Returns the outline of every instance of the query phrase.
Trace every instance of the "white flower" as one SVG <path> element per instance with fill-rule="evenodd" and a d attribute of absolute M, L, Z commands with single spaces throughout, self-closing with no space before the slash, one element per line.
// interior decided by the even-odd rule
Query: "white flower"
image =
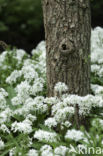
<path fill-rule="evenodd" d="M 37 150 L 33 149 L 29 150 L 29 151 L 27 155 L 28 156 L 38 156 L 39 155 Z"/>
<path fill-rule="evenodd" d="M 68 121 L 63 122 L 61 123 L 63 127 L 64 126 L 68 128 L 72 125 L 69 121 Z"/>
<path fill-rule="evenodd" d="M 61 155 L 59 156 L 65 156 L 67 153 L 69 149 L 70 148 L 68 148 L 64 146 L 60 146 L 56 148 L 55 149 L 54 151 L 55 155 L 59 155 L 57 156 Z"/>
<path fill-rule="evenodd" d="M 37 96 L 37 97 L 33 99 L 29 97 L 30 98 L 27 98 L 23 104 L 24 105 L 20 108 L 15 110 L 14 113 L 14 114 L 18 114 L 26 116 L 31 112 L 29 111 L 32 111 L 38 114 L 41 114 L 47 112 L 48 108 L 47 104 L 42 103 L 44 102 L 44 97 L 42 96 Z"/>
<path fill-rule="evenodd" d="M 18 131 L 22 133 L 28 133 L 28 134 L 32 132 L 32 124 L 30 120 L 25 119 L 23 122 L 19 122 L 15 121 L 16 122 L 12 123 L 11 128 L 12 131 L 14 132 Z"/>
<path fill-rule="evenodd" d="M 48 109 L 48 108 L 47 104 L 42 103 L 44 102 L 44 97 L 40 96 L 37 96 L 34 100 L 33 104 L 34 102 L 34 108 L 38 113 L 42 113 L 47 111 Z"/>
<path fill-rule="evenodd" d="M 98 75 L 100 68 L 100 66 L 96 64 L 92 64 L 94 65 L 91 65 L 91 70 L 93 73 L 97 73 Z"/>
<path fill-rule="evenodd" d="M 57 123 L 55 119 L 56 118 L 47 118 L 49 119 L 45 120 L 45 126 L 48 126 L 49 128 L 54 127 L 58 126 L 57 125 Z"/>
<path fill-rule="evenodd" d="M 73 130 L 68 130 L 65 136 L 65 139 L 70 139 L 76 141 L 82 140 L 84 137 L 83 131 L 82 133 L 80 130 L 71 129 Z"/>
<path fill-rule="evenodd" d="M 32 53 L 32 55 L 38 54 L 36 55 L 41 55 L 43 54 L 41 53 L 46 54 L 46 45 L 45 41 L 41 41 L 37 46 L 35 50 L 34 48 L 31 53 Z"/>
<path fill-rule="evenodd" d="M 22 73 L 22 72 L 18 70 L 14 70 L 10 75 L 8 78 L 7 76 L 6 83 L 10 84 L 15 83 L 16 83 L 17 79 L 17 78 L 21 77 Z"/>
<path fill-rule="evenodd" d="M 42 146 L 40 150 L 41 154 L 41 156 L 48 156 L 46 155 L 51 156 L 55 156 L 53 154 L 53 150 L 51 146 L 47 145 L 43 145 L 45 146 Z"/>
<path fill-rule="evenodd" d="M 15 92 L 17 92 L 19 97 L 21 97 L 21 101 L 24 102 L 29 96 L 30 95 L 30 91 L 31 87 L 27 81 L 22 81 L 21 84 L 18 84 L 15 90 L 17 91 Z"/>
<path fill-rule="evenodd" d="M 44 140 L 48 142 L 57 142 L 57 138 L 58 138 L 56 133 L 52 132 L 50 132 L 42 130 L 39 130 L 35 132 L 34 137 L 35 138 L 39 140 L 40 141 Z"/>
<path fill-rule="evenodd" d="M 8 108 L 5 109 L 5 110 L 0 113 L 0 124 L 2 124 L 10 120 L 11 114 L 12 116 L 12 111 Z"/>
<path fill-rule="evenodd" d="M 102 146 L 103 144 L 103 139 L 101 142 Z"/>
<path fill-rule="evenodd" d="M 6 108 L 6 100 L 4 96 L 0 93 L 0 109 L 2 109 Z"/>
<path fill-rule="evenodd" d="M 90 112 L 92 107 L 102 107 L 103 105 L 103 101 L 101 97 L 99 96 L 87 95 L 83 97 L 76 95 L 68 95 L 64 100 L 63 98 L 63 102 L 62 106 L 64 103 L 65 108 L 66 107 L 69 105 L 75 106 L 77 103 L 79 107 L 79 114 L 82 115 L 88 115 Z M 54 105 L 53 107 L 55 107 Z"/>
<path fill-rule="evenodd" d="M 43 51 L 41 52 L 46 53 L 46 45 L 45 41 L 42 41 L 37 45 L 36 49 L 39 51 Z"/>
<path fill-rule="evenodd" d="M 42 80 L 38 78 L 38 79 L 35 80 L 34 83 L 31 88 L 31 93 L 32 95 L 36 95 L 36 93 L 43 91 L 43 82 L 41 82 Z"/>
<path fill-rule="evenodd" d="M 103 66 L 101 66 L 100 70 L 98 72 L 99 77 L 103 77 Z"/>
<path fill-rule="evenodd" d="M 36 50 L 38 49 L 34 49 L 31 51 L 32 55 L 36 55 L 39 56 L 41 51 Z"/>
<path fill-rule="evenodd" d="M 55 85 L 54 90 L 60 93 L 65 92 L 69 89 L 68 88 L 66 84 L 61 82 L 59 82 Z"/>
<path fill-rule="evenodd" d="M 35 70 L 35 66 L 32 64 L 27 65 L 23 66 L 22 71 L 23 76 L 24 75 L 25 80 L 32 81 L 30 80 L 37 79 L 38 78 L 38 74 Z"/>
<path fill-rule="evenodd" d="M 4 148 L 5 147 L 4 143 L 0 137 L 0 150 Z"/>
<path fill-rule="evenodd" d="M 60 100 L 56 98 L 58 97 L 48 97 L 50 98 L 46 97 L 44 100 L 44 104 L 45 103 L 52 105 L 54 104 L 54 105 L 58 103 L 59 101 Z"/>
<path fill-rule="evenodd" d="M 31 114 L 28 114 L 26 117 L 26 119 L 32 121 L 32 122 L 36 121 L 37 117 Z"/>
<path fill-rule="evenodd" d="M 4 66 L 3 63 L 5 60 L 6 56 L 8 52 L 6 51 L 5 51 L 1 54 L 0 55 L 0 69 L 2 66 L 2 70 Z"/>
<path fill-rule="evenodd" d="M 103 120 L 98 118 L 94 119 L 92 122 L 92 126 L 98 128 L 98 126 L 102 127 L 100 128 L 103 129 Z"/>
<path fill-rule="evenodd" d="M 65 105 L 69 105 L 76 106 L 74 105 L 78 104 L 82 102 L 82 97 L 78 96 L 79 95 L 71 94 L 73 95 L 68 95 L 63 101 L 63 102 Z"/>
<path fill-rule="evenodd" d="M 103 120 L 101 119 L 99 119 L 99 123 L 100 123 L 102 127 L 103 125 Z"/>
<path fill-rule="evenodd" d="M 57 122 L 61 122 L 60 123 L 67 119 L 69 116 L 69 115 L 74 114 L 74 108 L 72 107 L 66 107 L 59 109 L 54 116 Z"/>
<path fill-rule="evenodd" d="M 22 49 L 17 49 L 16 52 L 16 57 L 15 57 L 18 61 L 18 63 L 22 63 L 21 62 L 23 58 L 25 54 L 26 56 L 26 52 Z"/>
<path fill-rule="evenodd" d="M 5 97 L 9 96 L 8 95 L 8 93 L 2 88 L 0 88 L 0 94 L 1 94 Z"/>
<path fill-rule="evenodd" d="M 11 99 L 12 105 L 16 106 L 22 104 L 22 99 L 20 95 L 17 96 Z"/>
<path fill-rule="evenodd" d="M 6 107 L 6 101 L 5 97 L 9 96 L 8 95 L 8 93 L 2 88 L 0 88 L 0 109 L 5 109 Z"/>
<path fill-rule="evenodd" d="M 23 82 L 20 83 L 22 84 L 17 85 L 16 90 L 16 92 L 20 94 L 20 95 L 23 94 L 27 94 L 25 95 L 29 94 L 30 86 L 27 81 L 23 81 Z"/>
<path fill-rule="evenodd" d="M 103 29 L 99 27 L 96 27 L 93 31 L 92 29 L 91 36 L 91 59 L 92 63 L 103 63 L 103 59 L 100 57 L 103 56 Z"/>
<path fill-rule="evenodd" d="M 103 101 L 102 97 L 98 96 L 88 95 L 84 97 L 82 97 L 82 101 L 83 102 L 79 103 L 79 112 L 81 116 L 82 114 L 85 115 L 89 114 L 91 110 L 92 107 L 102 107 L 103 105 Z"/>
<path fill-rule="evenodd" d="M 5 133 L 10 133 L 10 131 L 5 124 L 3 124 L 0 126 L 0 130 L 1 130 Z"/>
<path fill-rule="evenodd" d="M 17 147 L 12 147 L 14 148 L 10 149 L 9 154 L 9 156 L 15 156 L 16 148 Z"/>

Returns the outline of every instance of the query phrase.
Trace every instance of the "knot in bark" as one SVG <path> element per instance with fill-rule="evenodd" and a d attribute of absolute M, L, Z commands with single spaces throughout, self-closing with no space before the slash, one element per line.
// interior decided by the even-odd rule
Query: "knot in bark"
<path fill-rule="evenodd" d="M 64 38 L 60 44 L 59 48 L 60 50 L 60 54 L 63 56 L 70 56 L 68 55 L 74 52 L 74 46 L 72 42 L 68 40 L 67 42 Z"/>

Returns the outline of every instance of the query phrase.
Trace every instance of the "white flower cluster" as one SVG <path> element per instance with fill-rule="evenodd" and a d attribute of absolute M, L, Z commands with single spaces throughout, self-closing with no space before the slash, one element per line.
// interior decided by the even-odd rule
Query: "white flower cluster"
<path fill-rule="evenodd" d="M 55 149 L 54 151 L 55 155 L 60 156 L 58 155 L 65 156 L 66 156 L 69 149 L 70 148 L 68 148 L 64 146 L 60 146 L 56 148 Z"/>
<path fill-rule="evenodd" d="M 73 130 L 68 130 L 65 136 L 65 139 L 71 139 L 75 141 L 78 141 L 84 139 L 84 134 L 79 130 L 71 129 Z"/>
<path fill-rule="evenodd" d="M 93 127 L 95 127 L 100 128 L 100 126 L 103 131 L 103 119 L 97 118 L 93 120 L 92 123 Z"/>
<path fill-rule="evenodd" d="M 70 96 L 66 96 L 68 97 L 64 99 L 64 103 L 70 105 L 75 106 L 77 103 L 79 107 L 79 111 L 80 115 L 86 115 L 87 113 L 87 116 L 90 112 L 92 107 L 97 107 L 95 106 L 100 107 L 102 107 L 103 105 L 103 98 L 102 100 L 101 96 L 97 96 L 89 95 L 83 97 L 76 95 L 68 95 Z"/>
<path fill-rule="evenodd" d="M 22 67 L 22 73 L 24 76 L 25 80 L 30 81 L 34 79 L 37 79 L 38 78 L 38 74 L 35 70 L 35 66 L 32 64 L 28 64 L 30 65 L 26 65 Z"/>
<path fill-rule="evenodd" d="M 54 89 L 55 91 L 60 93 L 60 94 L 67 91 L 68 89 L 67 85 L 65 83 L 59 82 L 55 85 Z"/>
<path fill-rule="evenodd" d="M 4 69 L 5 67 L 3 65 L 4 62 L 7 54 L 9 52 L 5 51 L 1 54 L 0 55 L 0 69 Z"/>
<path fill-rule="evenodd" d="M 78 130 L 72 129 L 72 122 L 71 122 L 75 112 L 75 107 L 78 103 L 79 109 L 79 114 L 84 116 L 88 115 L 93 107 L 103 108 L 103 87 L 99 85 L 93 84 L 91 86 L 92 92 L 93 90 L 94 95 L 88 95 L 83 97 L 76 95 L 70 95 L 66 94 L 68 87 L 64 83 L 60 82 L 57 83 L 54 88 L 55 92 L 59 93 L 60 96 L 51 97 L 49 98 L 42 95 L 43 91 L 46 80 L 46 55 L 45 42 L 43 41 L 35 48 L 37 49 L 32 50 L 32 59 L 28 56 L 24 59 L 27 54 L 22 50 L 16 50 L 13 56 L 17 61 L 17 69 L 11 70 L 11 66 L 5 67 L 8 65 L 4 64 L 6 56 L 8 52 L 3 52 L 0 56 L 0 68 L 4 70 L 6 68 L 10 69 L 11 71 L 10 75 L 6 79 L 7 90 L 8 86 L 13 88 L 13 94 L 8 97 L 8 93 L 2 88 L 0 90 L 0 133 L 6 133 L 6 135 L 10 135 L 10 133 L 16 133 L 17 131 L 18 137 L 23 134 L 29 137 L 27 145 L 29 149 L 28 150 L 26 155 L 29 156 L 48 156 L 46 155 L 53 156 L 63 156 L 68 155 L 68 147 L 61 145 L 55 147 L 49 145 L 54 144 L 61 141 L 59 135 L 61 131 L 64 131 L 64 135 L 65 141 L 67 140 L 78 141 L 82 140 L 86 141 L 83 132 Z M 103 58 L 101 57 L 103 52 L 103 46 L 102 42 L 103 38 L 103 29 L 99 28 L 92 30 L 92 44 L 91 49 L 92 53 L 91 58 L 92 64 L 91 68 L 93 73 L 97 74 L 99 76 L 103 76 Z M 35 142 L 46 143 L 48 144 L 43 146 L 38 150 L 32 145 L 35 145 Z M 9 153 L 10 156 L 15 155 L 16 147 L 12 147 Z M 52 129 L 49 131 L 40 128 L 41 121 L 47 129 Z M 4 140 L 0 140 L 0 148 L 4 147 Z M 101 127 L 103 125 L 103 120 L 99 121 Z M 94 126 L 96 123 L 94 121 Z M 58 132 L 57 134 L 56 129 Z"/>
<path fill-rule="evenodd" d="M 91 36 L 91 59 L 92 63 L 96 63 L 100 64 L 103 63 L 103 58 L 100 56 L 103 56 L 103 29 L 100 27 L 96 27 L 93 31 L 92 29 Z"/>
<path fill-rule="evenodd" d="M 4 143 L 0 137 L 0 150 L 4 148 L 5 147 Z"/>
<path fill-rule="evenodd" d="M 48 156 L 53 156 L 53 151 L 52 147 L 48 145 L 43 145 L 45 146 L 42 146 L 41 150 L 40 148 L 41 156 L 45 156 L 50 155 Z"/>
<path fill-rule="evenodd" d="M 9 96 L 8 95 L 8 93 L 2 88 L 0 88 L 0 94 L 1 94 L 5 97 Z"/>
<path fill-rule="evenodd" d="M 17 79 L 21 77 L 22 75 L 26 81 L 30 82 L 34 79 L 37 79 L 38 77 L 38 73 L 36 72 L 34 64 L 32 64 L 26 65 L 24 61 L 24 64 L 21 70 L 14 70 L 11 74 L 6 80 L 7 83 L 10 84 L 16 83 Z"/>
<path fill-rule="evenodd" d="M 26 50 L 25 52 L 23 49 L 17 49 L 16 52 L 16 56 L 14 57 L 18 60 L 18 64 L 20 64 L 21 63 L 23 58 L 26 54 Z"/>
<path fill-rule="evenodd" d="M 17 147 L 12 147 L 14 148 L 11 148 L 9 152 L 9 156 L 15 156 L 16 148 Z"/>
<path fill-rule="evenodd" d="M 10 84 L 16 83 L 17 79 L 23 76 L 25 81 L 32 82 L 30 81 L 35 80 L 35 84 L 38 78 L 39 81 L 38 76 L 38 72 L 36 71 L 39 71 L 43 77 L 44 78 L 46 74 L 46 57 L 45 42 L 41 42 L 37 47 L 36 49 L 32 51 L 33 56 L 35 54 L 34 51 L 36 51 L 38 55 L 38 61 L 32 60 L 28 58 L 24 60 L 23 61 L 22 63 L 23 65 L 21 69 L 22 70 L 15 70 L 8 76 L 10 77 L 7 77 L 6 81 L 9 85 Z M 22 60 L 24 56 L 25 55 L 26 55 L 25 51 L 21 50 L 16 50 L 16 54 L 15 59 L 16 57 L 19 63 L 22 61 Z M 44 82 L 44 80 L 41 81 Z M 42 80 L 42 77 L 41 78 Z"/>
<path fill-rule="evenodd" d="M 56 133 L 52 132 L 50 132 L 42 130 L 39 130 L 35 132 L 34 137 L 35 138 L 39 140 L 39 141 L 43 141 L 43 140 L 49 143 L 50 142 L 57 142 L 58 138 L 59 139 Z"/>
<path fill-rule="evenodd" d="M 39 60 L 38 58 L 39 61 L 37 65 L 34 67 L 37 69 L 41 72 L 44 77 L 45 77 L 46 71 L 46 45 L 45 41 L 41 41 L 36 48 L 37 49 L 33 49 L 32 52 L 32 54 L 35 58 L 35 55 L 39 55 Z"/>
<path fill-rule="evenodd" d="M 93 92 L 95 95 L 99 95 L 103 96 L 103 87 L 99 85 L 95 84 L 91 84 L 91 88 Z"/>
<path fill-rule="evenodd" d="M 2 110 L 6 108 L 6 101 L 5 97 L 9 96 L 8 95 L 8 93 L 2 88 L 0 88 L 0 109 L 2 109 Z"/>
<path fill-rule="evenodd" d="M 59 99 L 56 97 L 48 97 L 50 98 L 46 97 L 44 100 L 44 103 L 47 103 L 49 105 L 54 105 L 59 102 Z"/>
<path fill-rule="evenodd" d="M 44 99 L 43 97 L 39 96 L 33 99 L 31 98 L 29 98 L 24 102 L 26 103 L 23 103 L 22 107 L 18 108 L 19 109 L 14 110 L 13 114 L 19 115 L 23 115 L 24 117 L 27 116 L 32 110 L 37 116 L 37 114 L 41 114 L 47 112 L 48 108 L 47 104 L 45 104 L 43 103 Z"/>
<path fill-rule="evenodd" d="M 34 48 L 32 51 L 32 55 L 38 54 L 39 51 L 40 55 L 42 52 L 45 59 L 46 49 L 46 45 L 45 41 L 41 41 L 37 46 L 35 50 Z"/>
<path fill-rule="evenodd" d="M 49 119 L 45 120 L 45 126 L 48 126 L 49 128 L 54 127 L 58 126 L 57 125 L 57 123 L 55 119 L 56 118 L 47 118 Z"/>
<path fill-rule="evenodd" d="M 5 124 L 3 124 L 0 126 L 0 130 L 5 133 L 9 133 L 10 135 L 10 130 L 8 128 Z"/>
<path fill-rule="evenodd" d="M 21 83 L 17 85 L 16 90 L 15 88 L 17 95 L 17 97 L 20 98 L 21 102 L 21 103 L 25 102 L 25 100 L 29 98 L 30 92 L 31 87 L 27 81 L 25 81 L 21 82 Z"/>
<path fill-rule="evenodd" d="M 33 83 L 33 84 L 31 88 L 31 94 L 34 95 L 35 95 L 39 92 L 43 91 L 43 86 L 44 88 L 43 84 L 44 86 L 44 80 L 41 78 L 37 78 Z"/>
<path fill-rule="evenodd" d="M 11 126 L 11 130 L 14 132 L 18 132 L 16 131 L 23 132 L 25 135 L 25 133 L 29 133 L 28 134 L 32 132 L 32 122 L 31 121 L 26 119 L 27 120 L 22 121 L 24 122 L 19 122 L 15 121 Z"/>
<path fill-rule="evenodd" d="M 22 73 L 22 72 L 18 70 L 14 70 L 8 78 L 7 76 L 6 82 L 9 84 L 16 83 L 17 79 L 17 78 L 21 77 Z"/>
<path fill-rule="evenodd" d="M 9 121 L 12 114 L 12 110 L 9 108 L 7 108 L 1 112 L 0 113 L 0 124 L 4 124 L 5 122 Z"/>
<path fill-rule="evenodd" d="M 33 149 L 29 150 L 29 151 L 27 155 L 28 156 L 38 156 L 39 155 L 37 150 Z"/>
<path fill-rule="evenodd" d="M 52 147 L 48 145 L 43 145 L 45 146 L 42 146 L 40 150 L 41 156 L 48 156 L 46 155 L 53 156 L 66 156 L 68 154 L 69 150 L 70 149 L 64 146 L 59 146 L 54 149 L 54 152 L 52 148 Z"/>
<path fill-rule="evenodd" d="M 103 28 L 99 27 L 96 27 L 93 31 L 92 29 L 91 38 L 91 63 L 92 61 L 91 70 L 92 72 L 101 77 L 103 76 L 103 57 L 102 59 L 103 53 Z"/>

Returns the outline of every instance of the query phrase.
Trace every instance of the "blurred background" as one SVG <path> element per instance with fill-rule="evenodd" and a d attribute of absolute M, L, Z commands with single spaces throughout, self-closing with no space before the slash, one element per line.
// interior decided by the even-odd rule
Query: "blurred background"
<path fill-rule="evenodd" d="M 41 3 L 41 0 L 0 0 L 0 40 L 2 40 L 6 42 L 8 45 L 17 46 L 15 47 L 25 49 L 29 54 L 31 50 L 36 47 L 37 44 L 42 40 L 44 40 L 44 34 L 43 19 Z M 92 28 L 99 26 L 103 27 L 103 0 L 91 0 L 92 24 Z"/>

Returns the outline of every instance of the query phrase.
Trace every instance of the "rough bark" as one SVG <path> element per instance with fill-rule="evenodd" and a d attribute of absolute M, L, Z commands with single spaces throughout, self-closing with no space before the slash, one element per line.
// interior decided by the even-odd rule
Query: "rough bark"
<path fill-rule="evenodd" d="M 54 87 L 57 82 L 64 82 L 68 85 L 69 89 L 69 93 L 73 94 L 77 94 L 83 96 L 89 93 L 90 87 L 90 40 L 91 30 L 90 5 L 90 1 L 88 0 L 42 0 L 43 10 L 44 19 L 45 33 L 47 56 L 46 58 L 47 68 L 47 80 L 48 92 L 48 96 L 54 96 Z"/>

